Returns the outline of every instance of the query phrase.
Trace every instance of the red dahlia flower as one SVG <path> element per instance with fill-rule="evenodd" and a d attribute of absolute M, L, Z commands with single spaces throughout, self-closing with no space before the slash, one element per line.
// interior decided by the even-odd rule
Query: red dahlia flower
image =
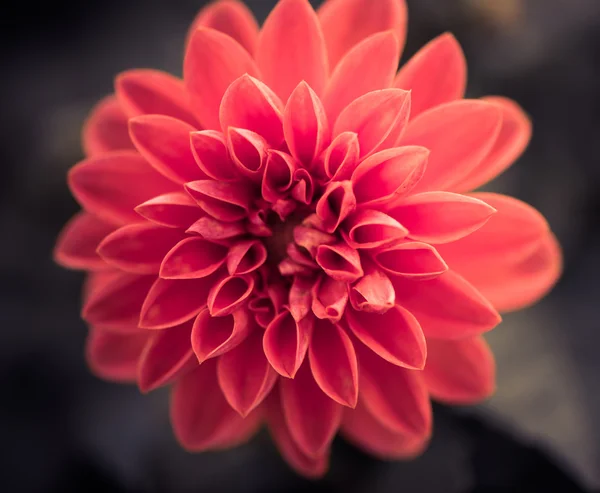
<path fill-rule="evenodd" d="M 431 398 L 450 403 L 471 403 L 487 397 L 494 388 L 494 360 L 481 335 L 500 323 L 499 311 L 510 311 L 532 303 L 548 291 L 560 273 L 560 250 L 544 218 L 528 204 L 494 193 L 468 193 L 502 172 L 522 153 L 530 137 L 530 122 L 516 103 L 500 97 L 465 100 L 466 64 L 457 40 L 447 33 L 433 40 L 396 73 L 405 36 L 406 8 L 403 0 L 328 0 L 316 14 L 306 0 L 280 0 L 260 31 L 250 12 L 237 0 L 221 0 L 210 5 L 195 19 L 186 50 L 183 80 L 154 70 L 132 70 L 117 76 L 114 94 L 95 107 L 82 133 L 87 158 L 69 172 L 69 186 L 84 210 L 67 225 L 58 242 L 56 258 L 62 265 L 88 271 L 82 316 L 91 326 L 87 349 L 90 366 L 99 376 L 120 381 L 136 381 L 143 392 L 172 384 L 171 412 L 175 435 L 190 450 L 220 449 L 244 442 L 265 422 L 285 459 L 300 473 L 314 477 L 326 472 L 330 444 L 338 430 L 353 443 L 383 458 L 406 458 L 422 452 L 431 434 Z"/>

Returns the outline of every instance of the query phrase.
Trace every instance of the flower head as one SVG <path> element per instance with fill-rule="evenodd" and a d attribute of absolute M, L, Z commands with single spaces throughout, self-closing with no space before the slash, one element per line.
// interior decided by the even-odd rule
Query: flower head
<path fill-rule="evenodd" d="M 415 456 L 427 445 L 431 430 L 430 398 L 453 403 L 473 403 L 488 396 L 494 388 L 494 359 L 481 335 L 500 323 L 499 311 L 515 310 L 536 301 L 554 284 L 561 267 L 557 243 L 540 213 L 516 199 L 490 193 L 469 193 L 507 168 L 526 147 L 531 131 L 528 119 L 516 104 L 501 97 L 465 100 L 466 64 L 457 40 L 447 33 L 433 40 L 396 73 L 405 36 L 406 14 L 404 0 L 328 0 L 316 14 L 306 0 L 280 0 L 260 31 L 250 12 L 238 0 L 222 0 L 209 5 L 195 20 L 187 44 L 182 80 L 155 70 L 131 70 L 116 77 L 115 92 L 94 109 L 82 133 L 87 158 L 69 172 L 69 186 L 84 210 L 65 227 L 55 253 L 60 264 L 88 271 L 82 317 L 91 325 L 87 349 L 90 367 L 103 378 L 137 382 L 143 392 L 172 384 L 172 423 L 182 446 L 194 450 L 229 447 L 248 439 L 265 422 L 287 462 L 304 475 L 318 476 L 326 470 L 330 444 L 339 429 L 351 441 L 378 456 L 395 459 Z"/>

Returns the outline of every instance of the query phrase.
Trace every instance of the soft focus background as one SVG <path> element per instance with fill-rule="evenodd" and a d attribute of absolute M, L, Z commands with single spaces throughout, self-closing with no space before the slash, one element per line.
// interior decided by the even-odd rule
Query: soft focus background
<path fill-rule="evenodd" d="M 60 269 L 50 260 L 53 242 L 62 225 L 78 208 L 65 187 L 65 171 L 82 157 L 78 132 L 89 108 L 111 90 L 113 75 L 132 67 L 153 67 L 180 74 L 184 36 L 195 13 L 205 2 L 198 0 L 111 0 L 80 2 L 55 1 L 46 3 L 8 2 L 2 13 L 0 219 L 0 492 L 281 492 L 326 491 L 383 493 L 400 491 L 421 493 L 591 491 L 600 487 L 600 281 L 600 0 L 409 0 L 410 26 L 405 58 L 442 31 L 453 31 L 463 46 L 469 61 L 469 95 L 503 94 L 518 100 L 534 119 L 534 138 L 526 155 L 491 187 L 518 197 L 539 208 L 549 220 L 565 249 L 565 274 L 553 293 L 533 308 L 505 317 L 505 322 L 488 336 L 498 359 L 498 393 L 489 403 L 474 409 L 435 408 L 435 435 L 429 451 L 415 462 L 391 464 L 376 461 L 337 439 L 334 445 L 331 473 L 320 484 L 300 480 L 285 465 L 262 434 L 247 446 L 226 453 L 191 455 L 179 450 L 170 432 L 164 391 L 144 397 L 134 388 L 100 382 L 88 372 L 82 355 L 86 329 L 79 317 L 79 292 L 82 275 Z M 276 0 L 248 0 L 261 22 Z"/>

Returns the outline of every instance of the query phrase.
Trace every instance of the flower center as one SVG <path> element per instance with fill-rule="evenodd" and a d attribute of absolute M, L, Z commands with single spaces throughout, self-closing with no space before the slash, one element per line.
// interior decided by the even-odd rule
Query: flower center
<path fill-rule="evenodd" d="M 294 242 L 294 231 L 297 226 L 301 224 L 308 214 L 300 212 L 296 212 L 282 221 L 275 213 L 273 219 L 269 221 L 269 226 L 273 234 L 264 239 L 264 243 L 267 249 L 268 255 L 268 262 L 276 268 L 282 261 L 288 257 L 288 245 Z"/>

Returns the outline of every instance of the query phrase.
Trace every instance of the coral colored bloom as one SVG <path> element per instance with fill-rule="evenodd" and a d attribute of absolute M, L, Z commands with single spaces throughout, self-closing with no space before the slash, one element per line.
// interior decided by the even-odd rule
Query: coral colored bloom
<path fill-rule="evenodd" d="M 90 366 L 99 376 L 123 382 L 136 381 L 144 393 L 171 384 L 171 417 L 176 436 L 185 448 L 196 451 L 234 446 L 250 438 L 265 423 L 286 460 L 303 475 L 318 476 L 326 472 L 330 445 L 338 431 L 357 445 L 383 458 L 408 458 L 420 453 L 429 441 L 432 421 L 430 399 L 466 405 L 488 397 L 494 388 L 494 360 L 481 335 L 501 322 L 499 312 L 520 309 L 545 295 L 560 273 L 560 248 L 543 217 L 530 206 L 504 195 L 470 192 L 502 172 L 523 152 L 531 133 L 530 121 L 515 103 L 501 97 L 465 100 L 466 64 L 457 40 L 447 33 L 433 40 L 396 73 L 405 38 L 406 14 L 405 0 L 328 0 L 315 14 L 307 0 L 280 0 L 260 31 L 248 9 L 236 0 L 221 0 L 206 7 L 194 22 L 187 44 L 182 80 L 156 70 L 131 70 L 116 77 L 115 93 L 97 105 L 83 129 L 83 145 L 88 157 L 71 170 L 68 185 L 83 209 L 63 230 L 54 255 L 61 265 L 88 271 L 82 314 L 91 328 L 86 350 Z"/>

